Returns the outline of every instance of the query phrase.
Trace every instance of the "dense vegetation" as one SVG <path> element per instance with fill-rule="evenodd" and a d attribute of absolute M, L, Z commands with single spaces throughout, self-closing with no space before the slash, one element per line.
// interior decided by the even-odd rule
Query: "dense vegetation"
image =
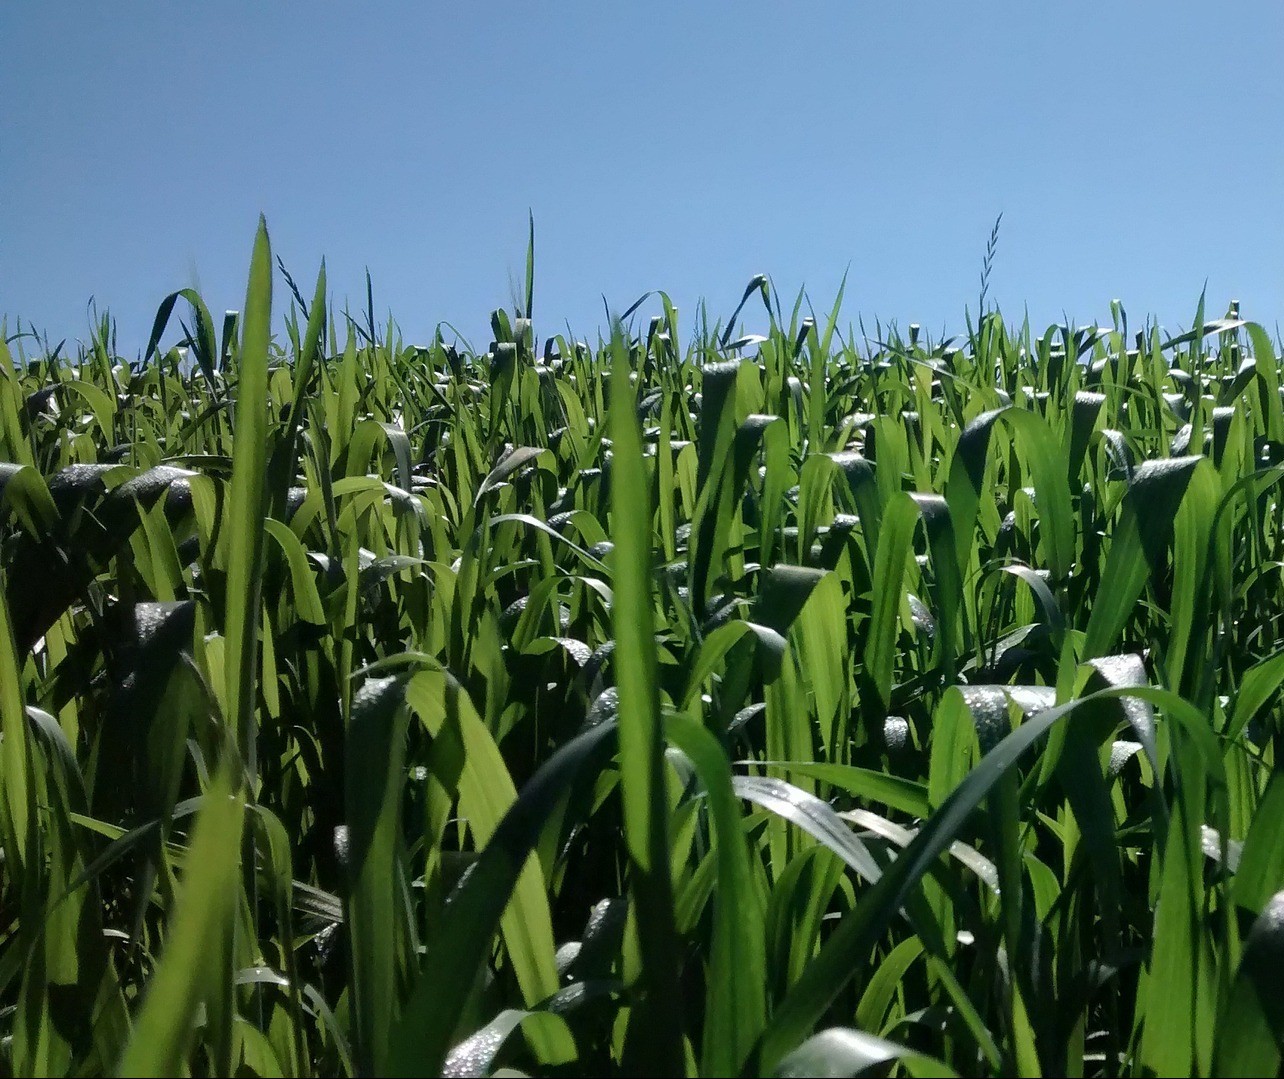
<path fill-rule="evenodd" d="M 596 347 L 533 336 L 531 269 L 515 315 L 497 312 L 489 351 L 403 344 L 395 327 L 328 311 L 324 268 L 309 302 L 281 269 L 292 297 L 283 335 L 271 336 L 273 263 L 260 229 L 243 312 L 217 326 L 195 292 L 166 298 L 141 363 L 118 359 L 106 318 L 85 347 L 49 349 L 13 333 L 0 352 L 0 1037 L 0 1072 L 39 1073 L 439 1074 L 857 1074 L 1275 1074 L 1284 1022 L 1284 784 L 1274 766 L 1281 730 L 1284 411 L 1274 342 L 1235 313 L 1167 340 L 1153 327 L 1054 328 L 1038 337 L 988 311 L 955 341 L 848 330 L 754 279 L 731 318 L 684 329 L 663 294 L 640 300 Z"/>

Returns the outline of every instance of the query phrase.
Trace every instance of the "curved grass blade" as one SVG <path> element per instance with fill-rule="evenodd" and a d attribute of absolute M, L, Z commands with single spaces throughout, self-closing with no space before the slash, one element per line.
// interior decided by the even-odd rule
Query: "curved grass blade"
<path fill-rule="evenodd" d="M 196 333 L 192 340 L 198 365 L 212 391 L 216 393 L 215 371 L 219 364 L 219 354 L 215 338 L 212 318 L 204 301 L 194 289 L 187 288 L 172 293 L 163 300 L 158 309 L 143 360 L 144 365 L 157 353 L 160 340 L 167 326 L 176 302 L 181 298 L 189 304 L 193 313 Z"/>
<path fill-rule="evenodd" d="M 506 1009 L 485 1026 L 452 1049 L 445 1062 L 441 1074 L 444 1079 L 482 1079 L 493 1074 L 495 1059 L 507 1040 L 515 1031 L 543 1025 L 557 1028 L 564 1039 L 570 1040 L 570 1030 L 563 1018 L 555 1013 Z M 549 1061 L 551 1064 L 565 1064 L 566 1060 Z"/>
<path fill-rule="evenodd" d="M 867 882 L 876 882 L 882 875 L 882 870 L 865 845 L 830 806 L 812 794 L 781 780 L 754 776 L 735 776 L 733 783 L 735 793 L 740 797 L 762 806 L 796 825 L 830 850 Z"/>
<path fill-rule="evenodd" d="M 922 784 L 896 775 L 868 768 L 819 762 L 787 762 L 765 761 L 756 763 L 765 767 L 797 772 L 822 781 L 856 796 L 883 804 L 917 818 L 926 818 L 930 812 L 930 804 L 926 787 Z"/>
<path fill-rule="evenodd" d="M 387 1074 L 407 1076 L 433 1075 L 441 1069 L 478 972 L 489 953 L 494 934 L 524 864 L 538 842 L 545 821 L 562 800 L 569 785 L 615 744 L 616 724 L 607 720 L 566 744 L 534 775 L 506 814 L 485 849 L 453 891 L 444 912 L 441 927 L 424 960 L 420 977 L 391 1032 L 386 1063 Z"/>
<path fill-rule="evenodd" d="M 1035 413 L 1011 405 L 982 414 L 971 421 L 961 435 L 949 475 L 946 491 L 956 533 L 960 571 L 966 574 L 981 495 L 991 433 L 996 422 L 1003 421 L 1013 429 L 1027 457 L 1044 530 L 1046 556 L 1054 578 L 1060 581 L 1068 574 L 1074 557 L 1074 524 L 1064 462 L 1059 459 L 1056 439 L 1052 437 L 1046 422 Z"/>
<path fill-rule="evenodd" d="M 1187 730 L 1194 732 L 1207 724 L 1199 711 L 1174 694 L 1148 687 L 1109 688 L 1046 710 L 1030 718 L 999 742 L 964 779 L 901 855 L 897 858 L 840 924 L 775 1013 L 760 1043 L 758 1065 L 763 1071 L 774 1067 L 808 1032 L 842 988 L 860 970 L 862 961 L 900 908 L 906 896 L 954 840 L 974 810 L 1026 752 L 1058 722 L 1087 702 L 1133 695 L 1159 704 Z"/>
<path fill-rule="evenodd" d="M 1169 542 L 1180 505 L 1195 469 L 1203 460 L 1200 456 L 1145 461 L 1136 471 L 1125 495 L 1121 520 L 1116 529 L 1086 629 L 1083 656 L 1087 658 L 1103 655 L 1113 649 L 1150 574 L 1159 571 L 1164 550 Z"/>
<path fill-rule="evenodd" d="M 942 1062 L 871 1034 L 848 1028 L 831 1028 L 810 1038 L 781 1061 L 771 1074 L 782 1079 L 809 1077 L 824 1077 L 830 1079 L 858 1076 L 891 1063 L 898 1063 L 912 1077 L 952 1077 L 958 1074 Z"/>
<path fill-rule="evenodd" d="M 406 700 L 435 738 L 433 765 L 438 781 L 457 790 L 459 814 L 466 819 L 478 847 L 488 844 L 504 815 L 518 798 L 505 761 L 493 737 L 462 688 L 443 672 L 422 671 L 407 685 Z M 500 923 L 505 947 L 526 1006 L 531 1008 L 554 993 L 559 985 L 547 884 L 537 859 L 531 859 L 522 869 Z M 536 1045 L 546 1062 L 561 1053 L 558 1045 Z"/>

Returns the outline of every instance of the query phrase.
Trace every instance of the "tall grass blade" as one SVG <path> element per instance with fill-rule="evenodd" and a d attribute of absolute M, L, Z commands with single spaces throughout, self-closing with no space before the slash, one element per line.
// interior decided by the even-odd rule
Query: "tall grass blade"
<path fill-rule="evenodd" d="M 621 782 L 625 839 L 630 859 L 642 958 L 641 997 L 634 1010 L 630 1040 L 634 1055 L 631 1068 L 646 1075 L 682 1075 L 685 1069 L 682 1047 L 682 1010 L 677 968 L 677 940 L 669 862 L 669 827 L 662 729 L 660 724 L 652 591 L 651 502 L 625 340 L 618 328 L 613 332 L 611 381 L 612 489 L 612 535 L 615 546 L 612 622 L 616 644 Z"/>
<path fill-rule="evenodd" d="M 184 1067 L 193 1038 L 197 1009 L 222 994 L 228 975 L 220 962 L 210 962 L 211 956 L 230 956 L 232 918 L 239 894 L 239 858 L 245 796 L 233 793 L 233 758 L 230 754 L 207 792 L 197 819 L 186 861 L 188 866 L 173 914 L 163 956 L 151 980 L 131 1036 L 116 1070 L 123 1076 L 161 1076 L 178 1074 Z"/>
<path fill-rule="evenodd" d="M 270 330 L 272 261 L 266 223 L 261 217 L 252 256 L 237 377 L 236 425 L 237 439 L 233 456 L 228 529 L 228 563 L 225 636 L 227 641 L 226 692 L 229 722 L 245 758 L 252 784 L 258 780 L 255 704 L 264 521 L 266 516 L 265 477 L 269 448 L 268 411 L 268 373 Z"/>

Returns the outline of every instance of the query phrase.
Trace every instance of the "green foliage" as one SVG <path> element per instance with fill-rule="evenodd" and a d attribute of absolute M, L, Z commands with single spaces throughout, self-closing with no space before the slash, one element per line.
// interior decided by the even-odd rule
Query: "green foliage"
<path fill-rule="evenodd" d="M 668 296 L 645 296 L 595 345 L 534 335 L 534 227 L 518 309 L 494 314 L 490 348 L 408 344 L 372 316 L 337 318 L 321 267 L 310 304 L 286 272 L 273 322 L 273 257 L 265 226 L 255 236 L 244 312 L 216 324 L 191 289 L 163 299 L 141 362 L 120 359 L 109 319 L 77 353 L 24 354 L 25 337 L 0 343 L 0 1074 L 864 1074 L 1274 1074 L 1281 1062 L 1284 783 L 1276 766 L 1284 675 L 1284 418 L 1275 342 L 1236 312 L 1175 337 L 1108 327 L 1010 327 L 983 300 L 998 222 L 986 255 L 978 323 L 948 342 L 882 326 L 859 347 L 835 304 L 816 319 L 755 276 L 725 324 L 702 317 L 687 340 Z"/>

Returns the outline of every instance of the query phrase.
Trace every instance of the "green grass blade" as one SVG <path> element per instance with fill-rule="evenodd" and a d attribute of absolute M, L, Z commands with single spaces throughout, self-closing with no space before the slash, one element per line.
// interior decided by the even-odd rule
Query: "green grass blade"
<path fill-rule="evenodd" d="M 242 344 L 237 375 L 236 432 L 228 527 L 229 544 L 225 636 L 227 641 L 226 696 L 228 720 L 245 757 L 252 783 L 256 782 L 257 764 L 255 709 L 258 629 L 265 511 L 265 475 L 268 456 L 268 373 L 272 279 L 271 249 L 265 221 L 261 218 L 254 245 L 246 301 Z"/>
<path fill-rule="evenodd" d="M 1272 896 L 1284 888 L 1284 846 L 1279 841 L 1284 822 L 1284 773 L 1277 769 L 1272 774 L 1257 806 L 1253 821 L 1246 837 L 1234 883 L 1234 896 L 1237 903 L 1255 914 L 1261 914 Z"/>
<path fill-rule="evenodd" d="M 490 952 L 494 933 L 526 861 L 535 847 L 548 816 L 563 799 L 569 785 L 615 744 L 616 724 L 606 721 L 567 743 L 531 779 L 507 813 L 474 866 L 451 893 L 438 934 L 425 957 L 420 976 L 391 1033 L 387 1062 L 388 1075 L 416 1076 L 437 1074 L 445 1059 L 481 966 Z"/>
<path fill-rule="evenodd" d="M 26 873 L 36 868 L 27 866 L 28 851 L 34 840 L 32 765 L 22 694 L 22 679 L 10 621 L 5 574 L 0 573 L 0 735 L 0 780 L 0 831 L 6 863 L 5 869 L 11 880 L 22 881 Z"/>
<path fill-rule="evenodd" d="M 398 678 L 370 678 L 354 696 L 347 736 L 345 810 L 348 829 L 346 859 L 349 880 L 346 913 L 352 972 L 352 1006 L 354 1014 L 354 1053 L 364 1072 L 381 1075 L 385 1069 L 389 1034 L 396 1015 L 396 986 L 399 980 L 398 937 L 404 935 L 396 899 L 401 868 L 398 852 L 407 718 L 403 685 Z"/>
<path fill-rule="evenodd" d="M 740 1074 L 766 1021 L 763 911 L 740 821 L 730 765 L 714 736 L 689 717 L 673 716 L 666 723 L 667 736 L 692 760 L 708 795 L 717 846 L 718 876 L 714 937 L 710 950 L 705 1026 L 701 1056 L 701 1074 L 708 1075 Z"/>
<path fill-rule="evenodd" d="M 611 406 L 613 451 L 612 474 L 612 539 L 615 544 L 613 626 L 616 645 L 621 779 L 625 839 L 631 862 L 633 891 L 642 956 L 641 999 L 633 1014 L 636 1025 L 636 1068 L 645 1075 L 682 1075 L 685 1070 L 682 1046 L 681 998 L 677 967 L 678 946 L 669 865 L 668 808 L 657 684 L 657 670 L 652 593 L 651 500 L 625 342 L 617 329 L 612 344 Z"/>
<path fill-rule="evenodd" d="M 905 899 L 942 852 L 948 848 L 974 810 L 1026 752 L 1060 720 L 1073 713 L 1082 703 L 1130 695 L 1162 703 L 1171 716 L 1193 730 L 1203 721 L 1198 711 L 1171 693 L 1144 687 L 1101 691 L 1046 710 L 1027 720 L 1005 738 L 971 771 L 898 858 L 846 916 L 774 1014 L 759 1046 L 759 1068 L 771 1069 L 802 1040 L 845 984 L 856 974 L 869 950 L 897 913 Z"/>
<path fill-rule="evenodd" d="M 186 862 L 187 868 L 171 922 L 164 953 L 150 983 L 131 1036 L 116 1070 L 122 1076 L 161 1076 L 178 1074 L 185 1066 L 198 1007 L 222 993 L 230 972 L 210 956 L 230 956 L 234 909 L 240 891 L 239 860 L 245 797 L 233 793 L 231 757 L 205 795 L 205 802 L 198 816 Z"/>
<path fill-rule="evenodd" d="M 156 354 L 161 339 L 177 301 L 181 298 L 192 307 L 196 331 L 192 341 L 198 365 L 212 391 L 216 388 L 215 371 L 219 363 L 219 354 L 215 337 L 212 318 L 204 301 L 194 289 L 185 289 L 172 293 L 163 300 L 157 312 L 143 359 L 144 364 Z"/>
<path fill-rule="evenodd" d="M 952 1077 L 958 1074 L 942 1062 L 876 1036 L 852 1029 L 833 1028 L 813 1036 L 782 1060 L 771 1074 L 782 1079 L 823 1076 L 854 1076 L 894 1062 L 900 1064 L 911 1077 Z"/>
<path fill-rule="evenodd" d="M 1187 457 L 1144 462 L 1137 470 L 1124 498 L 1122 518 L 1115 531 L 1106 564 L 1086 628 L 1083 656 L 1088 657 L 1102 656 L 1112 650 L 1132 613 L 1149 573 L 1157 571 L 1172 534 L 1173 525 L 1193 472 L 1203 458 Z"/>
<path fill-rule="evenodd" d="M 407 687 L 406 698 L 451 762 L 462 756 L 457 779 L 458 808 L 479 846 L 488 844 L 518 795 L 499 747 L 463 689 L 443 672 L 425 671 L 417 674 Z M 538 860 L 528 859 L 513 887 L 513 896 L 500 921 L 503 938 L 525 1005 L 532 1008 L 555 993 L 560 986 L 546 884 Z M 561 1052 L 557 1046 L 549 1045 L 546 1063 Z"/>
<path fill-rule="evenodd" d="M 1217 1029 L 1217 1043 L 1213 1074 L 1220 1076 L 1259 1076 L 1277 1074 L 1281 1063 L 1280 1033 L 1284 1028 L 1284 892 L 1279 892 L 1271 899 L 1253 925 L 1245 945 L 1244 954 Z"/>
<path fill-rule="evenodd" d="M 445 1079 L 462 1079 L 468 1077 L 498 1074 L 495 1070 L 495 1059 L 509 1037 L 520 1028 L 529 1036 L 532 1029 L 542 1027 L 551 1028 L 564 1041 L 571 1041 L 570 1031 L 564 1019 L 553 1013 L 506 1009 L 483 1027 L 452 1049 L 445 1062 L 442 1074 Z M 550 1062 L 563 1065 L 573 1057 Z"/>

